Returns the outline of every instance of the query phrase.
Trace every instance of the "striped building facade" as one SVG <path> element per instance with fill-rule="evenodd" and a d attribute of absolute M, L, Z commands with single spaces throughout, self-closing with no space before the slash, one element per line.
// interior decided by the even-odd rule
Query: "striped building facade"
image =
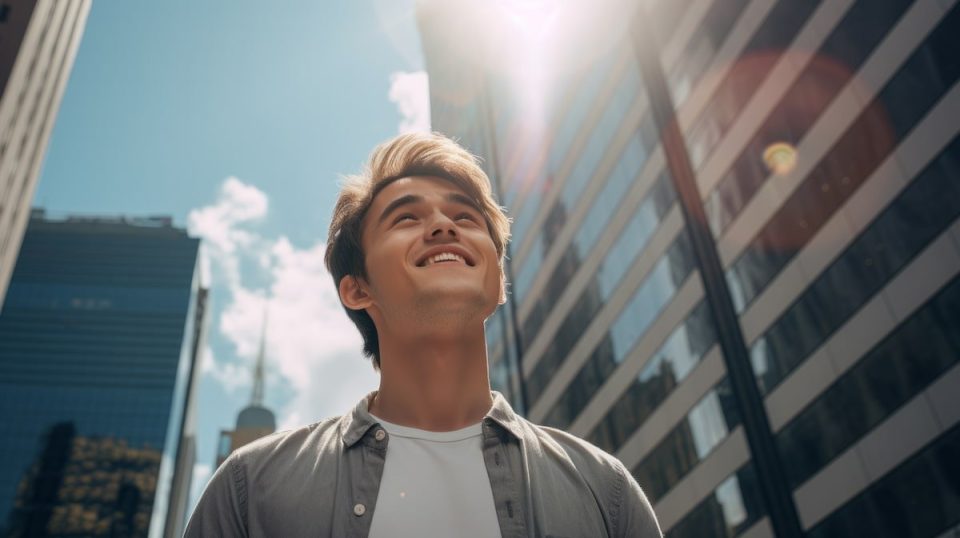
<path fill-rule="evenodd" d="M 492 383 L 532 420 L 572 432 L 619 456 L 644 488 L 668 536 L 942 536 L 957 532 L 960 516 L 960 312 L 960 59 L 960 12 L 954 0 L 691 0 L 612 0 L 601 5 L 558 7 L 551 3 L 420 2 L 418 15 L 431 90 L 433 128 L 454 137 L 480 157 L 514 223 L 508 265 L 510 301 L 487 322 Z"/>
<path fill-rule="evenodd" d="M 56 1 L 52 0 L 0 0 L 0 308 L 3 302 L 29 218 L 34 191 L 39 178 L 47 146 L 80 42 L 91 5 L 91 0 Z"/>

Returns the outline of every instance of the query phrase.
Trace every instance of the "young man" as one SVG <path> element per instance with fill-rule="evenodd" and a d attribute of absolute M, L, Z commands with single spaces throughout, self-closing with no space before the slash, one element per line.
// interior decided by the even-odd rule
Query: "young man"
<path fill-rule="evenodd" d="M 473 537 L 661 537 L 653 510 L 636 482 L 616 458 L 564 432 L 537 426 L 516 415 L 502 396 L 489 390 L 484 322 L 505 299 L 503 261 L 510 223 L 492 198 L 489 180 L 468 152 L 440 135 L 404 134 L 375 149 L 365 173 L 348 179 L 340 191 L 329 233 L 325 259 L 347 313 L 364 337 L 364 353 L 381 373 L 379 390 L 368 395 L 349 414 L 264 438 L 233 453 L 211 479 L 188 525 L 186 536 Z"/>

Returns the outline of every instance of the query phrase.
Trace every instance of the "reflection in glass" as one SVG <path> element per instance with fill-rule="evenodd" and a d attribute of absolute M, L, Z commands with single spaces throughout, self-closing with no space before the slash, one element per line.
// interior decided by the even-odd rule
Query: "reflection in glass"
<path fill-rule="evenodd" d="M 661 309 L 667 304 L 694 268 L 687 234 L 683 231 L 640 285 L 607 334 L 555 405 L 545 418 L 545 424 L 563 429 L 573 420 L 594 393 L 612 372 L 626 357 L 656 318 Z M 595 297 L 597 286 L 589 286 L 585 293 L 591 293 L 592 301 L 579 301 L 558 332 L 556 338 L 534 370 L 531 380 L 536 379 L 531 385 L 537 387 L 534 393 L 537 397 L 556 367 L 572 348 L 593 320 L 593 316 L 605 304 Z M 584 305 L 592 306 L 578 318 L 570 316 L 580 311 Z"/>
<path fill-rule="evenodd" d="M 748 463 L 720 484 L 712 493 L 665 533 L 665 538 L 695 538 L 706 537 L 731 538 L 744 532 L 765 515 L 766 511 L 752 464 Z"/>
<path fill-rule="evenodd" d="M 700 462 L 704 460 L 729 433 L 740 424 L 740 417 L 731 393 L 729 381 L 725 378 L 706 394 L 691 410 L 687 415 L 633 470 L 634 476 L 644 489 L 650 499 L 654 503 L 661 498 L 681 480 Z"/>
<path fill-rule="evenodd" d="M 955 180 L 960 171 L 960 137 L 956 137 L 847 248 L 771 326 L 752 344 L 750 352 L 755 374 L 761 391 L 768 392 L 776 386 L 895 275 L 916 255 L 960 215 L 960 187 Z"/>
<path fill-rule="evenodd" d="M 666 399 L 713 345 L 716 338 L 710 313 L 706 302 L 701 302 L 678 328 L 674 330 L 663 345 L 624 393 L 610 409 L 587 437 L 589 441 L 611 453 L 615 453 L 622 445 Z"/>
<path fill-rule="evenodd" d="M 955 6 L 912 54 L 817 164 L 727 271 L 727 280 L 739 280 L 739 285 L 730 287 L 738 312 L 742 312 L 766 287 L 780 271 L 875 170 L 960 76 L 960 70 L 954 62 L 940 60 L 952 56 L 960 46 L 960 11 Z"/>
<path fill-rule="evenodd" d="M 9 516 L 9 536 L 146 536 L 154 499 L 161 456 L 160 450 L 147 444 L 139 447 L 129 446 L 126 440 L 109 437 L 100 438 L 80 436 L 72 422 L 63 422 L 53 426 L 46 434 L 36 460 L 25 472 L 18 487 L 14 507 Z"/>
<path fill-rule="evenodd" d="M 810 530 L 808 536 L 812 538 L 840 538 L 850 536 L 867 536 L 881 538 L 907 538 L 948 537 L 960 522 L 960 466 L 956 457 L 960 452 L 960 426 L 955 426 L 925 448 L 849 501 Z"/>
<path fill-rule="evenodd" d="M 898 327 L 777 433 L 776 442 L 783 460 L 790 463 L 785 470 L 790 487 L 799 486 L 927 387 L 960 360 L 960 279 L 955 278 L 932 299 Z"/>

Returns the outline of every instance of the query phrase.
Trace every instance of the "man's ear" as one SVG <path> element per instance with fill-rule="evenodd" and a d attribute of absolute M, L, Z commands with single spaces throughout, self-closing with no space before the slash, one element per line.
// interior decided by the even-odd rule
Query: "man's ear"
<path fill-rule="evenodd" d="M 358 278 L 351 275 L 347 275 L 340 279 L 338 290 L 341 302 L 348 308 L 352 310 L 363 310 L 372 304 L 372 300 L 366 290 L 363 282 Z"/>

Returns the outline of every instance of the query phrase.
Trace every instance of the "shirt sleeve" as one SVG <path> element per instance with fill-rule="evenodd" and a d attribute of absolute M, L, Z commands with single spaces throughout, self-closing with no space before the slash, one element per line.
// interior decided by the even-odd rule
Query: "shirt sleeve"
<path fill-rule="evenodd" d="M 649 501 L 639 485 L 633 477 L 622 464 L 618 464 L 618 469 L 622 479 L 622 487 L 620 493 L 620 502 L 618 503 L 616 536 L 620 537 L 655 538 L 662 538 L 662 533 L 652 507 Z"/>
<path fill-rule="evenodd" d="M 229 457 L 217 470 L 206 487 L 186 527 L 184 538 L 192 538 L 218 536 L 244 537 L 248 535 L 245 522 L 246 506 L 246 482 L 242 467 L 235 454 Z"/>

